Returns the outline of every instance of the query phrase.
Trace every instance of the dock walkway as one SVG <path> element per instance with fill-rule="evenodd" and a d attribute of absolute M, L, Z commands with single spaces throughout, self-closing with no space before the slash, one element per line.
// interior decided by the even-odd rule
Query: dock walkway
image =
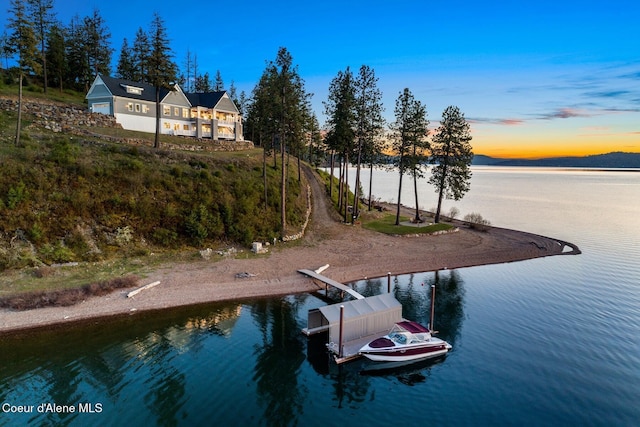
<path fill-rule="evenodd" d="M 314 279 L 318 280 L 322 282 L 326 285 L 329 285 L 349 294 L 357 299 L 364 299 L 365 297 L 354 290 L 345 285 L 341 283 L 324 276 L 312 270 L 306 269 L 299 269 L 298 272 Z"/>

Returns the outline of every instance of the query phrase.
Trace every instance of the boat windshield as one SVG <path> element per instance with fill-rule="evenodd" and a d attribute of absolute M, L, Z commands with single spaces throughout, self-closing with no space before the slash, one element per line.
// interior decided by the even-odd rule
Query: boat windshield
<path fill-rule="evenodd" d="M 391 333 L 389 336 L 390 339 L 400 344 L 406 344 L 407 342 L 407 338 L 404 334 L 400 333 Z"/>

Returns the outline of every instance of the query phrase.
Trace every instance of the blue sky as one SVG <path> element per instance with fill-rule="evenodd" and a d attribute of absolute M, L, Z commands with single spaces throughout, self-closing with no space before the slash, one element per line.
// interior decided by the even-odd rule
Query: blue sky
<path fill-rule="evenodd" d="M 394 101 L 405 86 L 426 105 L 433 129 L 447 105 L 457 105 L 472 124 L 474 152 L 500 156 L 541 157 L 546 155 L 591 154 L 613 151 L 640 151 L 640 3 L 635 0 L 587 1 L 456 1 L 324 1 L 315 3 L 286 1 L 260 2 L 255 1 L 176 4 L 170 1 L 114 0 L 103 2 L 88 0 L 54 0 L 58 19 L 67 24 L 73 15 L 88 16 L 97 7 L 110 30 L 115 64 L 124 37 L 131 42 L 138 27 L 148 29 L 154 10 L 161 14 L 166 24 L 178 65 L 183 67 L 187 49 L 198 55 L 199 70 L 213 75 L 219 69 L 227 85 L 233 80 L 238 89 L 250 93 L 268 61 L 274 58 L 280 45 L 289 49 L 309 92 L 314 92 L 313 103 L 320 121 L 324 123 L 322 101 L 326 100 L 330 80 L 349 65 L 355 71 L 364 63 L 376 70 L 388 120 L 393 120 Z M 7 0 L 1 0 L 0 20 L 6 22 Z"/>

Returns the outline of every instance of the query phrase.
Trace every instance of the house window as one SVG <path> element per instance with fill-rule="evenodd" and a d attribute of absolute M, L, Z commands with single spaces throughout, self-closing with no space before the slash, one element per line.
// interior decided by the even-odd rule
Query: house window
<path fill-rule="evenodd" d="M 167 116 L 171 114 L 171 108 L 168 106 L 163 106 L 163 115 Z"/>
<path fill-rule="evenodd" d="M 190 126 L 188 124 L 184 124 L 183 126 L 183 130 L 185 131 L 189 131 L 190 130 Z"/>
<path fill-rule="evenodd" d="M 131 93 L 135 95 L 142 95 L 142 91 L 145 90 L 140 87 L 131 86 L 125 85 L 119 85 L 123 87 L 127 93 Z"/>
<path fill-rule="evenodd" d="M 171 128 L 171 126 L 169 122 L 163 122 L 163 126 L 165 130 L 166 129 L 170 130 Z"/>
<path fill-rule="evenodd" d="M 133 108 L 133 104 L 132 102 L 128 102 L 127 105 L 127 110 L 130 112 L 132 112 L 134 107 Z"/>
<path fill-rule="evenodd" d="M 180 113 L 180 109 L 178 107 L 174 107 L 174 116 L 175 116 L 179 117 Z"/>
<path fill-rule="evenodd" d="M 173 127 L 174 130 L 176 131 L 180 130 L 180 126 L 179 123 L 175 123 Z"/>
<path fill-rule="evenodd" d="M 135 110 L 136 112 L 140 112 L 141 108 L 140 104 L 135 104 Z"/>
<path fill-rule="evenodd" d="M 189 118 L 189 110 L 190 109 L 184 108 L 182 110 L 182 117 L 185 118 Z"/>
<path fill-rule="evenodd" d="M 149 111 L 149 109 L 148 105 L 144 105 L 143 103 L 142 108 L 142 113 L 143 113 L 147 114 Z"/>

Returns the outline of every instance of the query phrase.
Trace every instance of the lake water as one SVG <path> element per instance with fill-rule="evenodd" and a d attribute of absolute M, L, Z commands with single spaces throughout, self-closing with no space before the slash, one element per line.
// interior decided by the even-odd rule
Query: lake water
<path fill-rule="evenodd" d="M 0 345 L 0 426 L 32 425 L 227 426 L 266 425 L 324 426 L 345 423 L 351 426 L 423 425 L 533 425 L 639 426 L 640 422 L 640 172 L 474 167 L 470 193 L 459 203 L 446 202 L 444 211 L 455 205 L 461 213 L 478 212 L 495 225 L 551 236 L 577 244 L 583 252 L 580 256 L 559 256 L 514 263 L 393 277 L 393 292 L 403 305 L 404 316 L 427 324 L 429 315 L 429 285 L 437 282 L 436 328 L 454 347 L 445 359 L 387 371 L 371 372 L 372 362 L 358 361 L 338 367 L 329 362 L 320 340 L 309 340 L 299 332 L 306 324 L 307 310 L 325 304 L 315 296 L 307 295 L 207 305 L 153 314 L 139 314 L 112 322 L 3 340 Z M 386 200 L 397 198 L 396 175 L 374 170 L 374 193 Z M 354 284 L 361 293 L 372 294 L 387 291 L 385 278 Z M 428 209 L 436 205 L 435 191 L 422 181 L 420 204 Z M 412 181 L 405 178 L 404 204 L 413 205 Z M 27 413 L 10 412 L 22 407 Z"/>

